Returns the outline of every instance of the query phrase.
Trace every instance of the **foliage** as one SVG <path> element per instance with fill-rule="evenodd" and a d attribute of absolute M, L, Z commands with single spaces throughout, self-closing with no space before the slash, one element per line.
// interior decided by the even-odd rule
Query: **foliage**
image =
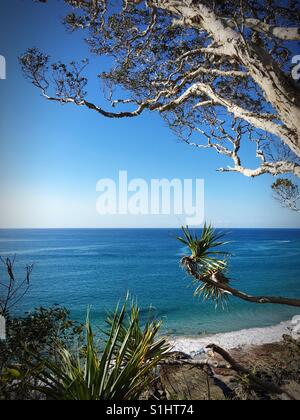
<path fill-rule="evenodd" d="M 30 284 L 30 277 L 33 269 L 33 265 L 28 265 L 25 269 L 26 273 L 24 279 L 19 281 L 16 277 L 14 270 L 15 258 L 4 258 L 6 259 L 0 257 L 0 263 L 3 265 L 6 276 L 5 278 L 0 279 L 0 316 L 8 317 L 11 309 L 19 303 L 29 290 Z"/>
<path fill-rule="evenodd" d="M 21 318 L 8 318 L 7 325 L 7 337 L 6 341 L 0 341 L 0 399 L 27 399 L 32 397 L 32 391 L 28 385 L 28 377 L 30 376 L 33 359 L 32 354 L 36 357 L 40 357 L 47 354 L 55 357 L 57 353 L 55 342 L 59 340 L 67 345 L 72 346 L 81 340 L 82 326 L 70 319 L 70 314 L 66 309 L 56 306 L 48 309 L 43 308 L 39 308 L 32 312 Z"/>
<path fill-rule="evenodd" d="M 229 243 L 220 240 L 226 235 L 223 232 L 217 233 L 215 229 L 210 225 L 204 224 L 201 235 L 199 237 L 196 232 L 192 234 L 187 226 L 182 228 L 185 237 L 179 237 L 178 240 L 187 246 L 191 252 L 191 256 L 182 258 L 182 265 L 186 266 L 187 258 L 197 274 L 197 278 L 193 280 L 196 285 L 195 296 L 202 296 L 206 300 L 210 300 L 215 301 L 216 305 L 220 304 L 224 305 L 228 298 L 228 294 L 222 290 L 213 283 L 204 281 L 208 278 L 216 280 L 220 283 L 229 283 L 224 273 L 228 267 L 228 256 L 231 255 L 227 252 L 216 250 L 216 249 Z M 199 276 L 202 280 L 199 286 Z M 218 258 L 223 255 L 222 259 Z"/>
<path fill-rule="evenodd" d="M 34 389 L 50 398 L 56 400 L 124 400 L 137 399 L 145 389 L 153 378 L 154 369 L 167 355 L 170 349 L 165 340 L 156 338 L 161 323 L 155 321 L 148 324 L 142 329 L 140 324 L 138 307 L 132 303 L 130 314 L 127 316 L 127 300 L 119 311 L 118 306 L 114 314 L 108 318 L 107 322 L 109 326 L 106 342 L 101 352 L 97 346 L 89 319 L 86 324 L 86 341 L 84 346 L 78 350 L 77 356 L 60 342 L 57 346 L 59 359 L 49 358 L 45 359 L 37 357 L 36 360 L 38 369 L 34 369 L 34 375 L 40 385 Z"/>
<path fill-rule="evenodd" d="M 297 185 L 289 179 L 285 178 L 279 178 L 276 182 L 272 184 L 272 189 L 275 195 L 275 198 L 285 207 L 287 207 L 292 210 L 298 212 L 300 211 L 297 204 L 300 198 L 300 194 L 298 185 Z"/>
<path fill-rule="evenodd" d="M 299 178 L 299 132 L 297 124 L 299 117 L 299 88 L 291 77 L 292 71 L 291 67 L 299 35 L 299 0 L 264 0 L 259 2 L 251 0 L 225 2 L 220 0 L 212 2 L 203 0 L 181 2 L 158 0 L 121 0 L 117 2 L 106 0 L 87 1 L 75 0 L 64 0 L 66 11 L 64 25 L 71 31 L 81 31 L 90 54 L 108 58 L 111 65 L 109 69 L 96 75 L 101 81 L 111 109 L 107 111 L 90 99 L 86 89 L 88 81 L 84 74 L 89 61 L 65 63 L 59 61 L 52 64 L 49 56 L 34 48 L 28 49 L 19 59 L 25 75 L 42 93 L 47 100 L 84 107 L 110 118 L 135 117 L 147 110 L 157 111 L 181 140 L 199 150 L 210 149 L 232 161 L 233 165 L 218 169 L 224 172 L 231 171 L 254 177 L 266 174 L 277 175 L 291 173 Z M 242 151 L 245 143 L 255 146 L 259 165 L 255 170 L 251 168 L 252 163 Z M 48 0 L 35 0 L 44 3 Z"/>
<path fill-rule="evenodd" d="M 188 247 L 191 252 L 191 256 L 189 258 L 196 264 L 198 273 L 202 278 L 214 276 L 217 273 L 222 273 L 228 268 L 228 258 L 231 253 L 217 250 L 216 249 L 229 243 L 227 242 L 220 241 L 226 234 L 222 232 L 218 233 L 212 226 L 205 223 L 200 238 L 195 231 L 193 235 L 187 227 L 181 227 L 185 237 L 178 237 L 177 239 Z M 224 258 L 218 258 L 222 256 Z"/>
<path fill-rule="evenodd" d="M 0 283 L 5 292 L 0 302 L 1 313 L 6 317 L 7 336 L 5 341 L 0 341 L 0 399 L 41 399 L 43 395 L 56 399 L 96 400 L 101 399 L 135 399 L 142 393 L 153 378 L 153 374 L 159 362 L 167 355 L 170 348 L 163 339 L 156 338 L 162 323 L 153 320 L 141 328 L 139 307 L 132 302 L 130 313 L 127 313 L 128 297 L 120 311 L 117 306 L 115 313 L 110 315 L 107 320 L 106 339 L 102 353 L 96 344 L 89 319 L 86 324 L 86 341 L 83 346 L 83 326 L 71 320 L 69 312 L 65 309 L 57 306 L 48 309 L 40 308 L 22 318 L 12 318 L 10 311 L 24 296 L 29 289 L 32 266 L 27 267 L 25 281 L 18 282 L 14 273 L 15 259 L 6 258 L 3 262 L 8 279 Z"/>
<path fill-rule="evenodd" d="M 293 307 L 300 307 L 300 299 L 274 296 L 251 295 L 230 286 L 230 281 L 226 274 L 228 267 L 228 253 L 220 251 L 215 249 L 227 243 L 219 240 L 225 235 L 222 233 L 217 234 L 213 228 L 205 224 L 200 238 L 196 233 L 192 235 L 188 228 L 183 228 L 184 238 L 177 238 L 189 248 L 191 252 L 191 256 L 186 256 L 181 259 L 181 264 L 192 278 L 197 287 L 194 294 L 203 296 L 205 300 L 209 300 L 214 301 L 217 307 L 220 302 L 223 306 L 231 295 L 248 302 L 261 304 L 270 304 L 285 305 Z M 216 257 L 216 255 L 223 255 L 222 259 Z"/>
<path fill-rule="evenodd" d="M 227 264 L 225 260 L 214 258 L 217 256 L 229 256 L 228 252 L 219 251 L 214 249 L 229 243 L 220 241 L 226 235 L 222 232 L 218 233 L 212 226 L 205 223 L 200 237 L 198 237 L 197 233 L 192 234 L 188 227 L 181 227 L 184 234 L 184 238 L 179 237 L 178 240 L 180 241 L 188 247 L 192 253 L 191 258 L 201 267 L 201 271 L 204 276 L 209 275 L 217 271 L 222 271 L 226 268 Z"/>

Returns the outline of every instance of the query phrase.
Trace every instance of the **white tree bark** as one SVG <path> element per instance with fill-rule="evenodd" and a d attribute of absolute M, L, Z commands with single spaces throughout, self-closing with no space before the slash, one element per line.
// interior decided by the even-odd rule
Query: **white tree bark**
<path fill-rule="evenodd" d="M 242 174 L 247 177 L 252 177 L 252 178 L 260 176 L 266 174 L 270 174 L 276 176 L 282 174 L 289 174 L 291 173 L 300 178 L 300 166 L 292 162 L 280 161 L 279 162 L 275 162 L 262 164 L 259 168 L 255 169 L 251 169 L 245 168 L 240 165 L 233 167 L 223 168 L 218 171 L 223 172 L 237 172 Z"/>
<path fill-rule="evenodd" d="M 223 98 L 217 95 L 209 85 L 201 83 L 196 84 L 196 91 L 200 93 L 204 93 L 212 99 L 215 103 L 226 107 L 227 111 L 232 114 L 237 118 L 243 119 L 251 124 L 255 127 L 259 129 L 265 130 L 285 140 L 285 142 L 289 142 L 291 133 L 289 129 L 273 121 L 273 116 L 268 114 L 269 115 L 258 114 L 242 108 L 233 103 L 230 99 Z"/>
<path fill-rule="evenodd" d="M 279 118 L 289 131 L 288 135 L 280 136 L 284 143 L 300 158 L 300 97 L 298 88 L 281 70 L 270 54 L 263 48 L 252 43 L 246 43 L 241 33 L 231 28 L 224 20 L 220 18 L 207 6 L 202 1 L 184 0 L 180 1 L 176 0 L 153 0 L 148 2 L 152 7 L 161 8 L 175 15 L 190 25 L 204 29 L 212 38 L 219 47 L 223 54 L 237 59 L 248 71 L 254 82 L 260 87 L 264 94 L 265 98 L 277 112 Z M 263 129 L 269 131 L 267 120 Z"/>
<path fill-rule="evenodd" d="M 233 161 L 233 167 L 227 167 L 220 170 L 239 172 L 246 176 L 253 177 L 268 173 L 275 176 L 281 174 L 291 173 L 300 178 L 299 162 L 289 151 L 300 157 L 300 99 L 299 88 L 292 78 L 283 72 L 263 42 L 255 42 L 254 39 L 276 38 L 282 41 L 300 39 L 300 28 L 291 28 L 271 25 L 256 18 L 242 17 L 242 9 L 240 17 L 218 16 L 207 0 L 123 0 L 123 14 L 130 4 L 142 4 L 150 9 L 151 19 L 148 28 L 135 28 L 132 36 L 124 46 L 127 57 L 123 64 L 127 64 L 127 60 L 130 54 L 140 57 L 135 45 L 136 39 L 151 37 L 159 20 L 159 8 L 174 18 L 175 24 L 195 28 L 196 48 L 189 50 L 185 48 L 180 57 L 175 56 L 166 58 L 170 65 L 170 72 L 161 71 L 155 72 L 156 62 L 149 61 L 149 72 L 154 72 L 153 89 L 148 92 L 146 87 L 144 98 L 134 95 L 130 98 L 114 99 L 112 91 L 109 100 L 114 110 L 108 111 L 85 98 L 84 89 L 81 85 L 81 70 L 73 69 L 73 78 L 78 84 L 70 87 L 67 82 L 64 90 L 58 93 L 52 89 L 45 67 L 48 58 L 33 49 L 22 58 L 24 72 L 47 100 L 62 103 L 72 103 L 78 106 L 87 108 L 103 116 L 110 118 L 124 118 L 137 117 L 147 110 L 160 112 L 173 130 L 188 144 L 200 148 L 212 148 Z M 246 168 L 239 153 L 241 149 L 241 142 L 244 137 L 257 144 L 257 156 L 261 161 L 261 167 L 254 169 Z M 100 30 L 104 30 L 108 0 L 102 0 L 104 10 L 97 8 L 98 1 L 90 21 L 96 20 L 100 9 Z M 224 108 L 232 122 L 232 127 L 227 130 L 224 122 L 217 117 L 220 107 Z M 129 106 L 127 110 L 116 112 L 115 108 L 120 104 Z M 193 141 L 191 135 L 196 132 L 200 135 L 200 140 Z M 249 29 L 245 35 L 244 28 L 250 28 L 255 37 L 249 36 Z M 207 127 L 201 126 L 201 115 L 207 123 Z M 53 80 L 60 79 L 61 75 L 52 74 Z M 117 37 L 116 45 L 123 40 Z M 258 97 L 263 104 L 259 108 Z M 170 16 L 165 21 L 170 25 Z M 199 45 L 197 49 L 197 36 L 199 36 Z M 257 109 L 267 109 L 258 113 Z M 272 140 L 276 143 L 273 150 Z M 184 112 L 186 103 L 188 112 Z M 252 98 L 251 89 L 255 92 Z M 258 36 L 262 32 L 264 37 Z M 82 26 L 87 28 L 89 24 Z"/>
<path fill-rule="evenodd" d="M 300 29 L 296 27 L 289 28 L 269 25 L 265 22 L 263 22 L 258 19 L 250 18 L 246 18 L 240 23 L 245 25 L 250 28 L 258 32 L 263 33 L 269 36 L 272 36 L 280 40 L 287 41 L 300 41 Z M 235 23 L 227 18 L 226 20 L 227 24 L 232 27 L 235 27 Z"/>

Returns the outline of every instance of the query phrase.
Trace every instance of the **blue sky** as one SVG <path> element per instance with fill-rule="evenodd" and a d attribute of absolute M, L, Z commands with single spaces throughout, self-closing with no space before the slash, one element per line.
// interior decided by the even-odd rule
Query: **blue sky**
<path fill-rule="evenodd" d="M 17 59 L 27 48 L 35 46 L 52 56 L 54 60 L 70 61 L 87 57 L 88 53 L 79 33 L 70 35 L 60 23 L 64 9 L 60 2 L 53 1 L 46 5 L 18 0 L 2 0 L 0 4 L 0 54 L 5 56 L 7 63 L 7 81 L 0 80 L 0 109 L 1 113 L 0 134 L 0 227 L 62 227 L 178 227 L 183 221 L 177 216 L 165 217 L 99 216 L 96 211 L 96 201 L 99 195 L 96 191 L 97 181 L 102 178 L 117 178 L 119 170 L 127 170 L 130 178 L 143 178 L 147 180 L 154 178 L 199 178 L 205 180 L 205 209 L 206 219 L 221 227 L 300 227 L 300 216 L 282 208 L 273 200 L 270 186 L 273 178 L 266 176 L 252 180 L 236 174 L 219 174 L 214 169 L 232 163 L 212 152 L 198 151 L 183 144 L 172 134 L 158 115 L 148 113 L 136 119 L 124 120 L 107 120 L 89 111 L 71 106 L 63 106 L 45 101 L 31 84 L 23 78 Z M 99 80 L 95 76 L 108 64 L 97 58 L 92 58 L 89 73 L 91 79 L 89 87 L 100 105 L 109 107 L 103 99 Z M 250 147 L 245 150 L 251 156 L 253 151 Z M 255 166 L 255 160 L 249 161 Z"/>

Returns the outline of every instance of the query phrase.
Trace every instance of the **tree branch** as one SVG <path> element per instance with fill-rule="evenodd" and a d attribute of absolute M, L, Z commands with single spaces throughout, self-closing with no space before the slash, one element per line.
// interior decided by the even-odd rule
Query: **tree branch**
<path fill-rule="evenodd" d="M 217 171 L 222 172 L 237 172 L 242 174 L 247 177 L 252 177 L 252 178 L 260 176 L 265 174 L 269 174 L 275 176 L 282 174 L 286 174 L 291 173 L 300 178 L 300 165 L 292 162 L 284 161 L 279 161 L 277 162 L 267 162 L 262 164 L 259 168 L 255 169 L 248 169 L 240 165 L 235 166 L 233 167 L 221 168 Z"/>
<path fill-rule="evenodd" d="M 262 33 L 268 36 L 271 36 L 284 41 L 300 41 L 300 27 L 283 27 L 271 25 L 258 19 L 252 18 L 245 18 L 239 21 L 238 22 L 251 29 L 257 32 Z M 234 22 L 230 19 L 224 18 L 223 20 L 232 28 L 236 28 L 236 22 Z"/>
<path fill-rule="evenodd" d="M 78 27 L 87 28 L 89 49 L 93 54 L 111 57 L 114 63 L 109 70 L 98 75 L 110 90 L 109 102 L 113 109 L 121 103 L 129 108 L 107 110 L 86 99 L 88 79 L 82 75 L 88 60 L 83 60 L 81 65 L 73 62 L 68 65 L 62 63 L 50 64 L 50 58 L 32 47 L 19 59 L 25 75 L 40 90 L 46 99 L 63 104 L 71 103 L 91 110 L 109 118 L 129 118 L 139 116 L 146 110 L 161 112 L 162 116 L 186 143 L 200 148 L 211 149 L 233 160 L 233 165 L 220 170 L 226 172 L 237 172 L 253 177 L 268 173 L 272 175 L 291 173 L 299 177 L 299 166 L 296 156 L 300 156 L 300 98 L 298 86 L 285 71 L 294 52 L 292 47 L 274 38 L 276 34 L 283 41 L 289 38 L 298 39 L 299 29 L 291 27 L 298 24 L 298 14 L 276 4 L 273 11 L 267 3 L 256 6 L 246 1 L 228 3 L 197 0 L 127 0 L 110 10 L 109 0 L 89 1 L 78 1 L 64 0 L 73 9 L 64 22 L 74 30 Z M 269 142 L 270 146 L 256 151 L 256 155 L 261 161 L 261 167 L 250 170 L 240 157 L 241 141 L 258 141 L 254 138 L 263 137 L 264 147 Z M 115 99 L 112 92 L 115 85 L 122 91 L 132 91 L 127 99 Z M 191 133 L 197 131 L 208 144 L 198 144 L 191 139 Z M 232 133 L 235 125 L 241 123 L 245 128 L 235 137 Z M 290 155 L 280 154 L 282 144 L 291 151 Z M 268 38 L 258 35 L 261 30 Z M 285 20 L 287 27 L 282 27 Z"/>
<path fill-rule="evenodd" d="M 300 307 L 300 299 L 291 299 L 282 297 L 264 296 L 252 296 L 233 288 L 229 284 L 222 282 L 218 281 L 217 276 L 213 275 L 209 277 L 200 275 L 197 270 L 197 265 L 194 260 L 190 257 L 184 257 L 181 262 L 182 265 L 190 275 L 196 279 L 196 280 L 209 285 L 210 286 L 217 288 L 223 292 L 234 296 L 245 301 L 253 303 L 264 304 L 277 304 L 290 306 L 295 307 Z"/>
<path fill-rule="evenodd" d="M 290 400 L 295 400 L 295 398 L 275 384 L 268 381 L 263 380 L 254 375 L 252 371 L 241 365 L 236 361 L 232 358 L 230 354 L 220 347 L 214 344 L 212 344 L 206 347 L 210 349 L 224 358 L 223 359 L 231 365 L 232 369 L 238 373 L 246 376 L 254 385 L 267 392 L 272 394 L 285 396 Z"/>
<path fill-rule="evenodd" d="M 181 2 L 174 0 L 164 1 L 154 0 L 150 3 L 181 17 L 188 24 L 205 31 L 211 36 L 215 43 L 219 45 L 222 49 L 222 53 L 239 61 L 249 72 L 253 80 L 261 89 L 266 99 L 278 113 L 279 117 L 288 129 L 288 135 L 279 136 L 298 157 L 300 156 L 300 128 L 298 122 L 300 119 L 300 100 L 299 89 L 291 79 L 287 77 L 270 54 L 265 49 L 259 45 L 255 45 L 249 41 L 246 44 L 245 39 L 241 33 L 232 29 L 216 15 L 215 11 L 204 2 L 188 0 Z M 268 131 L 268 125 L 264 130 Z M 277 132 L 282 130 L 277 128 Z"/>
<path fill-rule="evenodd" d="M 279 137 L 285 142 L 290 142 L 292 137 L 294 137 L 293 133 L 287 127 L 278 124 L 274 122 L 276 116 L 272 114 L 260 114 L 252 112 L 241 107 L 237 105 L 229 99 L 225 99 L 217 94 L 210 85 L 202 83 L 198 83 L 195 88 L 195 92 L 203 93 L 210 97 L 215 103 L 225 107 L 229 113 L 233 114 L 235 118 L 239 118 L 244 120 L 255 127 L 262 130 L 266 131 Z M 295 137 L 295 141 L 297 140 Z"/>

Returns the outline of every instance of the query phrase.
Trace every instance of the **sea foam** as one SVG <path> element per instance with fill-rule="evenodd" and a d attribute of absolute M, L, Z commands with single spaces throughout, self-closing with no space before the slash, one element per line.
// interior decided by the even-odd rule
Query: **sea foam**
<path fill-rule="evenodd" d="M 206 352 L 206 347 L 210 344 L 215 344 L 223 348 L 228 350 L 240 347 L 249 346 L 255 346 L 265 344 L 274 343 L 282 341 L 284 335 L 291 335 L 294 328 L 294 325 L 292 321 L 287 321 L 271 327 L 245 329 L 237 331 L 206 336 L 184 337 L 181 336 L 177 337 L 172 337 L 169 341 L 173 347 L 173 351 L 185 353 L 192 356 Z"/>

